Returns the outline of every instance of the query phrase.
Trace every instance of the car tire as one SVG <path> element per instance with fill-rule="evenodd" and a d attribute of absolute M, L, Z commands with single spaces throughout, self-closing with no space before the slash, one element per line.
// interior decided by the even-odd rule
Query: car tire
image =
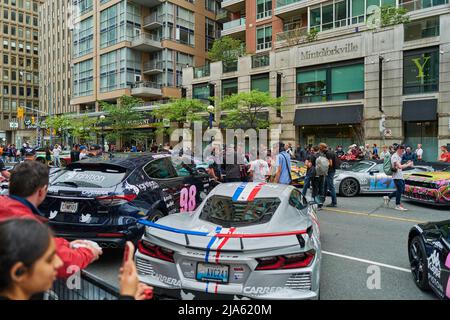
<path fill-rule="evenodd" d="M 67 165 L 67 164 L 66 160 L 62 159 L 60 159 L 60 167 L 66 167 Z"/>
<path fill-rule="evenodd" d="M 46 163 L 46 162 L 44 158 L 40 157 L 35 160 L 41 163 L 44 164 Z"/>
<path fill-rule="evenodd" d="M 161 218 L 165 216 L 165 214 L 159 210 L 155 210 L 155 211 L 148 215 L 146 219 L 147 220 L 151 222 L 155 222 Z"/>
<path fill-rule="evenodd" d="M 359 194 L 360 188 L 359 184 L 357 180 L 353 178 L 346 178 L 340 183 L 339 190 L 339 194 L 345 197 L 353 197 Z"/>
<path fill-rule="evenodd" d="M 420 236 L 415 236 L 411 241 L 409 245 L 408 252 L 411 270 L 414 281 L 418 288 L 424 291 L 428 291 L 431 289 L 429 285 L 428 278 L 428 268 L 427 257 L 424 244 Z"/>

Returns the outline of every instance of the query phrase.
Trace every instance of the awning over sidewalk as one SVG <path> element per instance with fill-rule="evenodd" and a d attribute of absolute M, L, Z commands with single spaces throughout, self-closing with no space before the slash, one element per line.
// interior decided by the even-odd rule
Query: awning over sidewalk
<path fill-rule="evenodd" d="M 437 99 L 430 99 L 426 100 L 405 101 L 403 102 L 402 115 L 402 121 L 430 121 L 437 120 Z"/>
<path fill-rule="evenodd" d="M 361 123 L 363 116 L 363 105 L 350 105 L 348 106 L 325 107 L 313 108 L 305 108 L 297 109 L 295 114 L 294 123 L 295 126 L 313 125 L 326 125 L 349 124 L 357 124 Z"/>

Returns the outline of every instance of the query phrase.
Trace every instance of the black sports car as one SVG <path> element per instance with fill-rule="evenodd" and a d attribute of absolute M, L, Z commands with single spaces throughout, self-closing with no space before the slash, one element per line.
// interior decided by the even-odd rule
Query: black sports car
<path fill-rule="evenodd" d="M 412 274 L 416 284 L 421 290 L 432 290 L 442 299 L 450 299 L 450 220 L 439 222 L 431 222 L 414 226 L 410 231 L 408 241 L 409 256 Z"/>
<path fill-rule="evenodd" d="M 69 239 L 86 239 L 95 241 L 105 248 L 113 248 L 122 247 L 127 240 L 138 241 L 143 234 L 144 226 L 135 222 L 142 218 L 154 221 L 166 215 L 177 212 L 192 212 L 202 201 L 210 191 L 210 182 L 208 174 L 197 172 L 193 166 L 182 165 L 174 166 L 170 156 L 166 154 L 130 154 L 129 156 L 106 160 L 99 158 L 92 158 L 70 164 L 63 170 L 51 175 L 47 198 L 39 208 L 57 235 Z"/>

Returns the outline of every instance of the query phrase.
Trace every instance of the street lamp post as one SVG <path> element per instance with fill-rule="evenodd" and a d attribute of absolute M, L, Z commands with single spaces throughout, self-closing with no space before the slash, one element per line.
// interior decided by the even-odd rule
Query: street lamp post
<path fill-rule="evenodd" d="M 102 140 L 102 150 L 106 149 L 105 148 L 105 141 L 104 128 L 105 126 L 104 121 L 106 117 L 104 116 L 106 115 L 101 115 L 100 118 L 101 126 L 102 130 L 101 134 Z"/>

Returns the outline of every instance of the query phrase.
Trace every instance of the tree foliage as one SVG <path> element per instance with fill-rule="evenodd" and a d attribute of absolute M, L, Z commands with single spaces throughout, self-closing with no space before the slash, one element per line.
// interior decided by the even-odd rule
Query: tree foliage
<path fill-rule="evenodd" d="M 269 121 L 260 118 L 261 112 L 265 109 L 280 109 L 284 98 L 274 98 L 269 93 L 256 90 L 253 90 L 249 92 L 243 92 L 226 97 L 219 103 L 222 110 L 227 112 L 223 122 L 228 128 L 247 128 L 264 129 L 269 127 L 270 125 Z"/>
<path fill-rule="evenodd" d="M 410 20 L 409 16 L 407 16 L 408 10 L 404 8 L 398 8 L 391 6 L 390 6 L 385 5 L 381 7 L 381 26 L 384 27 L 400 24 L 408 23 Z"/>
<path fill-rule="evenodd" d="M 103 123 L 98 123 L 98 125 L 103 126 L 107 128 L 106 137 L 108 141 L 116 141 L 118 140 L 123 143 L 133 142 L 137 142 L 145 140 L 146 134 L 135 130 L 140 126 L 140 122 L 142 119 L 143 114 L 135 109 L 138 106 L 142 105 L 143 101 L 137 98 L 124 95 L 118 99 L 118 104 L 116 105 L 103 101 L 99 101 L 99 105 L 105 113 L 106 117 Z"/>
<path fill-rule="evenodd" d="M 244 44 L 241 40 L 232 38 L 227 36 L 214 40 L 212 48 L 208 51 L 208 57 L 212 62 L 218 61 L 222 61 L 226 62 L 235 60 L 244 55 L 245 53 L 245 49 Z"/>

